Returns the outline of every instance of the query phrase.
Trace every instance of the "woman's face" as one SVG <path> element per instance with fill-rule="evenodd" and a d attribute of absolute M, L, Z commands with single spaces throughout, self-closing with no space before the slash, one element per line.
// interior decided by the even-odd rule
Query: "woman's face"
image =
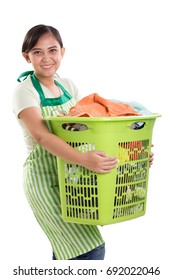
<path fill-rule="evenodd" d="M 65 50 L 64 48 L 61 48 L 59 43 L 52 34 L 47 33 L 40 37 L 40 38 L 37 43 L 29 52 L 30 53 L 23 53 L 23 55 L 27 61 L 27 62 L 31 62 L 35 72 L 38 78 L 49 78 L 54 77 L 54 75 L 61 63 Z"/>

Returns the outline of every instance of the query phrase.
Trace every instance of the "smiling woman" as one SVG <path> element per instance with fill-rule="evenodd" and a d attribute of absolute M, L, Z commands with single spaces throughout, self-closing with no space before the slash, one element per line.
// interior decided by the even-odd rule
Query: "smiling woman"
<path fill-rule="evenodd" d="M 172 200 L 173 196 L 172 179 L 172 152 L 171 148 L 172 106 L 171 98 L 173 91 L 173 51 L 172 27 L 173 23 L 173 6 L 171 0 L 164 1 L 152 0 L 139 1 L 89 0 L 65 0 L 61 1 L 53 0 L 45 5 L 42 0 L 24 2 L 23 1 L 1 1 L 1 14 L 7 16 L 1 18 L 1 107 L 1 183 L 1 254 L 1 274 L 6 279 L 12 279 L 11 270 L 12 266 L 31 262 L 35 265 L 40 261 L 46 265 L 51 255 L 51 248 L 49 241 L 33 216 L 31 209 L 23 196 L 21 163 L 25 160 L 26 150 L 21 132 L 24 131 L 24 138 L 27 142 L 28 154 L 34 147 L 33 142 L 19 119 L 15 120 L 11 106 L 11 99 L 18 75 L 24 71 L 32 70 L 32 64 L 27 62 L 20 53 L 25 33 L 33 26 L 42 23 L 51 25 L 58 28 L 62 37 L 65 54 L 63 58 L 55 80 L 59 81 L 69 93 L 75 93 L 74 84 L 61 77 L 68 77 L 75 82 L 82 97 L 93 92 L 97 92 L 106 98 L 124 100 L 129 102 L 134 101 L 141 103 L 154 112 L 159 112 L 163 115 L 156 124 L 153 141 L 154 145 L 153 149 L 155 158 L 149 177 L 148 209 L 146 214 L 143 218 L 124 223 L 109 226 L 99 227 L 106 244 L 105 262 L 97 262 L 103 268 L 107 261 L 111 265 L 121 266 L 127 263 L 133 265 L 150 264 L 162 267 L 162 278 L 170 279 L 172 263 L 171 258 L 166 257 L 173 248 L 171 223 L 172 219 Z M 25 88 L 21 93 L 24 104 L 32 98 L 35 103 L 28 103 L 32 106 L 39 105 L 39 96 L 33 89 Z M 42 85 L 45 94 L 54 97 L 52 93 Z M 18 122 L 22 125 L 22 130 L 18 123 Z M 9 22 L 9 12 L 11 25 Z"/>
<path fill-rule="evenodd" d="M 22 128 L 28 150 L 28 157 L 24 164 L 24 190 L 29 203 L 38 222 L 50 241 L 54 253 L 52 258 L 61 260 L 81 258 L 82 260 L 87 255 L 87 259 L 104 259 L 104 241 L 97 227 L 95 226 L 75 224 L 69 224 L 63 221 L 61 213 L 60 196 L 59 192 L 56 157 L 59 157 L 68 162 L 78 164 L 85 167 L 89 170 L 104 174 L 109 172 L 118 165 L 116 156 L 109 156 L 103 151 L 99 151 L 95 150 L 82 153 L 78 151 L 69 145 L 60 138 L 52 133 L 51 128 L 49 128 L 43 118 L 50 115 L 60 109 L 67 114 L 71 107 L 75 105 L 78 98 L 78 90 L 71 80 L 67 79 L 61 79 L 56 73 L 60 66 L 65 50 L 58 30 L 50 26 L 38 25 L 29 30 L 25 37 L 22 49 L 22 53 L 27 62 L 32 64 L 34 71 L 26 72 L 20 76 L 21 84 L 18 85 L 14 93 L 13 102 L 14 111 L 18 121 Z M 99 254 L 92 254 L 96 247 Z M 22 76 L 25 79 L 21 81 Z"/>
<path fill-rule="evenodd" d="M 53 32 L 47 29 L 47 33 L 41 34 L 39 40 L 36 36 L 32 38 L 32 33 L 33 29 L 30 30 L 26 36 L 26 39 L 23 44 L 22 51 L 24 57 L 28 63 L 32 63 L 35 71 L 35 74 L 41 83 L 47 87 L 52 93 L 55 97 L 59 97 L 61 94 L 59 87 L 56 86 L 55 83 L 51 83 L 52 78 L 59 67 L 62 59 L 64 55 L 65 51 L 59 32 L 52 27 Z M 38 25 L 35 29 L 35 33 L 38 27 Z M 30 44 L 27 44 L 27 41 L 30 41 Z"/>

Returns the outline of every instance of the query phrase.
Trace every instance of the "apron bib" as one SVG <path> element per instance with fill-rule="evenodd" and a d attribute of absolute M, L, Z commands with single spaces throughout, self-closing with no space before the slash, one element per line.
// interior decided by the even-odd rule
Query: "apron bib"
<path fill-rule="evenodd" d="M 104 242 L 97 226 L 76 224 L 64 222 L 62 218 L 59 188 L 58 180 L 57 163 L 56 157 L 49 153 L 42 147 L 37 144 L 36 146 L 27 159 L 24 164 L 24 191 L 31 208 L 39 224 L 47 236 L 51 244 L 55 256 L 57 260 L 64 260 L 74 258 L 91 250 L 103 244 Z M 39 95 L 42 112 L 42 116 L 57 116 L 59 111 L 67 114 L 69 113 L 69 109 L 77 103 L 61 84 L 55 81 L 55 84 L 60 87 L 60 88 L 63 93 L 59 98 L 45 98 L 44 93 L 40 84 L 33 71 L 22 73 L 18 80 L 26 76 L 31 75 L 30 77 L 33 84 Z"/>

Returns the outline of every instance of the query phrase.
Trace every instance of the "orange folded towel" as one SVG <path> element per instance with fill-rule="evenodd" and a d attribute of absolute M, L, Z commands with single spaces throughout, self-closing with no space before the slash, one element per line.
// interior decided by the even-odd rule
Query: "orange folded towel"
<path fill-rule="evenodd" d="M 78 102 L 75 106 L 71 108 L 68 115 L 71 116 L 92 117 L 103 117 L 128 116 L 136 116 L 140 115 L 137 110 L 134 109 L 131 105 L 117 102 L 114 102 L 103 98 L 96 93 L 94 93 L 85 97 Z"/>

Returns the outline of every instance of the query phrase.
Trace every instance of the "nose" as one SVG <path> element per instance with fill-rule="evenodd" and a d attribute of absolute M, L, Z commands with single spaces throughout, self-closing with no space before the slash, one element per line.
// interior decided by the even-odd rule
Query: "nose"
<path fill-rule="evenodd" d="M 49 61 L 49 56 L 45 55 L 44 55 L 42 60 L 45 62 Z"/>
<path fill-rule="evenodd" d="M 49 61 L 50 57 L 50 54 L 48 52 L 44 52 L 42 60 L 45 61 Z"/>

